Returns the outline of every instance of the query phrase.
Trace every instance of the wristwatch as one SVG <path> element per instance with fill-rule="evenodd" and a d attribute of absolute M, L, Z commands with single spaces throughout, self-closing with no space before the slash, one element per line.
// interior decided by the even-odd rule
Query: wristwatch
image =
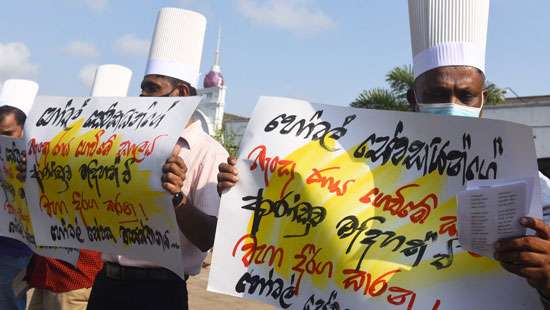
<path fill-rule="evenodd" d="M 176 207 L 180 205 L 184 198 L 184 196 L 183 192 L 179 192 L 173 196 L 172 201 L 173 205 Z"/>

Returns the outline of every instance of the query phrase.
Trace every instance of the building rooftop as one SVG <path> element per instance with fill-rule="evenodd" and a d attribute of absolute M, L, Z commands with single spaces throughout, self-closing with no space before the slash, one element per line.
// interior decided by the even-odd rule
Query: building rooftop
<path fill-rule="evenodd" d="M 550 95 L 544 95 L 542 96 L 530 96 L 520 97 L 506 98 L 506 102 L 502 104 L 498 105 L 487 105 L 483 108 L 488 109 L 496 109 L 505 108 L 533 106 L 550 106 Z"/>
<path fill-rule="evenodd" d="M 223 122 L 223 123 L 228 122 L 247 122 L 251 119 L 246 117 L 245 117 L 229 113 L 224 113 Z"/>

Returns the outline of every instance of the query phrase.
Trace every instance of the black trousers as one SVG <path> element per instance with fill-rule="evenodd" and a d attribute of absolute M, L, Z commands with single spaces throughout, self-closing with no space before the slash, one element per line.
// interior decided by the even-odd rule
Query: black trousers
<path fill-rule="evenodd" d="M 107 277 L 103 269 L 97 276 L 92 289 L 87 308 L 89 310 L 123 310 L 127 309 L 138 310 L 188 310 L 188 294 L 185 280 L 180 279 L 174 280 L 124 280 L 114 279 Z"/>

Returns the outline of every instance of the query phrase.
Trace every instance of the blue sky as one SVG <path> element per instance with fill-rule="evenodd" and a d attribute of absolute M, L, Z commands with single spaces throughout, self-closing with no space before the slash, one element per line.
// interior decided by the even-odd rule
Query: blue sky
<path fill-rule="evenodd" d="M 203 73 L 207 72 L 212 64 L 218 25 L 223 27 L 221 64 L 228 88 L 226 111 L 249 116 L 260 95 L 290 96 L 328 104 L 347 105 L 364 89 L 385 86 L 385 75 L 392 67 L 411 63 L 411 57 L 406 0 L 351 0 L 345 1 L 313 0 L 19 0 L 4 3 L 0 15 L 0 80 L 12 77 L 32 78 L 39 82 L 41 95 L 86 96 L 90 92 L 84 81 L 89 80 L 95 64 L 116 63 L 130 67 L 134 72 L 130 93 L 136 96 L 146 62 L 148 41 L 150 41 L 158 9 L 167 5 L 197 10 L 208 16 L 208 24 L 202 68 Z M 487 74 L 489 79 L 502 87 L 511 87 L 521 96 L 550 94 L 550 2 L 538 0 L 492 0 L 487 53 Z"/>

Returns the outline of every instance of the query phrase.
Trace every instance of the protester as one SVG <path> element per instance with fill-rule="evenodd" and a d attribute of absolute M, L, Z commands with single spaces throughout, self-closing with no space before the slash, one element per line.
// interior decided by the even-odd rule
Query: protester
<path fill-rule="evenodd" d="M 150 262 L 134 260 L 120 255 L 104 257 L 106 261 L 105 266 L 94 283 L 88 309 L 188 309 L 188 300 L 186 282 L 187 276 L 198 274 L 207 251 L 212 248 L 219 206 L 219 197 L 216 191 L 217 166 L 226 159 L 228 155 L 221 145 L 203 131 L 200 122 L 192 119 L 183 131 L 172 155 L 163 166 L 163 188 L 172 195 L 178 225 L 180 229 L 182 258 L 186 276 L 184 280 L 167 269 L 156 266 Z M 199 73 L 206 22 L 205 17 L 195 12 L 173 8 L 163 8 L 159 13 L 146 73 L 141 85 L 142 91 L 141 96 L 169 97 L 188 96 L 195 96 Z"/>
<path fill-rule="evenodd" d="M 0 104 L 5 104 L 0 107 L 0 134 L 6 136 L 17 138 L 23 137 L 23 129 L 26 118 L 26 114 L 32 105 L 38 89 L 38 84 L 32 81 L 11 79 L 4 82 L 0 96 Z M 5 310 L 21 310 L 25 309 L 26 303 L 26 295 L 15 297 L 12 285 L 15 277 L 25 269 L 32 253 L 30 249 L 23 243 L 15 239 L 4 237 L 0 237 L 0 309 Z"/>
<path fill-rule="evenodd" d="M 484 90 L 485 76 L 485 53 L 489 8 L 489 0 L 466 0 L 459 2 L 436 0 L 410 0 L 409 5 L 414 64 L 415 84 L 408 94 L 408 100 L 416 111 L 435 114 L 474 117 L 480 117 L 488 93 Z M 499 241 L 496 245 L 495 257 L 506 270 L 525 278 L 529 284 L 538 290 L 546 306 L 550 306 L 548 298 L 550 294 L 550 229 L 541 219 L 523 218 L 521 224 L 536 231 L 538 235 Z M 543 194 L 549 195 L 548 180 L 544 175 L 539 174 Z M 542 201 L 548 201 L 549 197 L 545 196 Z"/>
<path fill-rule="evenodd" d="M 29 299 L 28 310 L 73 310 L 86 309 L 92 286 L 97 274 L 103 267 L 103 261 L 99 252 L 87 250 L 80 250 L 80 256 L 75 266 L 57 259 L 43 257 L 35 254 L 27 271 L 27 279 L 32 290 Z M 126 96 L 132 73 L 130 69 L 116 65 L 102 65 L 97 68 L 91 93 L 91 97 L 112 96 Z"/>
<path fill-rule="evenodd" d="M 485 56 L 489 9 L 489 0 L 409 0 L 409 9 L 413 57 L 414 85 L 406 95 L 413 111 L 433 114 L 472 117 L 481 117 L 483 107 L 486 102 L 487 92 L 485 88 Z M 521 224 L 536 231 L 538 235 L 499 241 L 496 245 L 495 257 L 505 269 L 527 279 L 528 283 L 539 291 L 545 306 L 550 307 L 550 228 L 541 219 L 523 218 Z M 235 167 L 236 159 L 229 157 L 228 162 L 220 165 L 218 177 L 218 191 L 220 195 L 238 183 L 238 171 Z M 550 180 L 539 173 L 544 201 L 550 205 Z"/>

